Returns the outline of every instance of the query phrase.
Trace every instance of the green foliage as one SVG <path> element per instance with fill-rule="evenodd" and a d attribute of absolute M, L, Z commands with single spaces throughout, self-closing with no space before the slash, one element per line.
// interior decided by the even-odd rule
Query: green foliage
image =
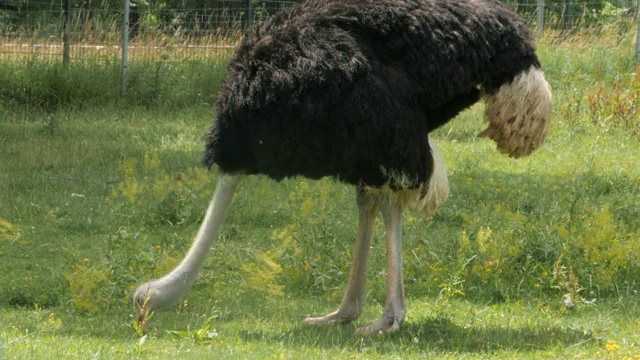
<path fill-rule="evenodd" d="M 326 179 L 316 182 L 302 180 L 296 181 L 294 189 L 290 191 L 287 197 L 277 204 L 278 210 L 291 215 L 291 222 L 283 227 L 273 231 L 272 238 L 275 242 L 276 252 L 282 252 L 277 261 L 282 268 L 283 277 L 281 281 L 292 289 L 315 292 L 328 292 L 335 298 L 342 296 L 343 287 L 349 272 L 351 254 L 356 225 L 355 214 L 342 214 L 340 218 L 336 217 L 340 209 L 353 209 L 353 205 L 347 200 L 352 200 L 352 196 L 347 195 L 352 189 L 337 185 L 331 180 Z"/>
<path fill-rule="evenodd" d="M 577 32 L 568 38 L 561 33 L 548 32 L 540 41 L 544 45 L 540 52 L 543 60 L 543 67 L 549 78 L 554 92 L 554 101 L 558 122 L 574 126 L 585 123 L 589 124 L 603 131 L 621 130 L 638 136 L 640 110 L 637 105 L 640 98 L 640 82 L 636 67 L 635 42 L 635 29 L 620 30 L 613 26 L 606 26 Z M 556 47 L 562 42 L 562 50 Z M 615 49 L 610 45 L 616 43 Z"/>
<path fill-rule="evenodd" d="M 569 15 L 573 22 L 579 22 L 583 25 L 604 24 L 614 22 L 622 15 L 628 15 L 635 5 L 634 0 L 616 0 L 612 1 L 600 0 L 573 0 L 569 1 L 563 0 L 547 0 L 544 2 L 545 10 L 545 18 L 558 19 L 564 17 L 566 11 L 570 11 Z M 535 19 L 538 7 L 538 2 L 529 0 L 505 0 L 504 2 L 516 8 L 519 14 L 530 18 Z M 569 8 L 565 7 L 570 4 Z"/>
<path fill-rule="evenodd" d="M 189 244 L 184 239 L 179 240 L 176 228 L 196 224 L 202 217 L 202 208 L 196 207 L 210 196 L 214 178 L 209 171 L 203 168 L 189 168 L 183 173 L 170 174 L 162 167 L 158 153 L 144 154 L 141 163 L 131 159 L 121 161 L 123 181 L 114 186 L 107 201 L 119 225 L 111 237 L 107 245 L 109 250 L 101 261 L 103 267 L 109 271 L 109 292 L 123 294 L 125 302 L 129 301 L 129 287 L 140 279 L 157 278 L 169 272 L 176 266 L 179 258 L 175 256 Z M 160 236 L 160 240 L 148 246 L 141 247 L 140 243 L 145 241 L 147 228 L 166 226 L 175 229 L 167 234 Z"/>
<path fill-rule="evenodd" d="M 188 60 L 180 62 L 160 60 L 151 62 L 142 61 L 138 62 L 132 61 L 128 68 L 127 86 L 127 97 L 121 98 L 121 62 L 116 59 L 98 59 L 92 62 L 74 62 L 65 68 L 60 61 L 45 61 L 37 59 L 12 61 L 3 60 L 0 70 L 0 102 L 6 106 L 36 108 L 51 112 L 62 109 L 115 104 L 152 107 L 181 107 L 213 103 L 219 85 L 226 73 L 226 62 L 229 55 L 222 54 L 217 59 L 196 61 Z"/>
<path fill-rule="evenodd" d="M 203 198 L 208 198 L 210 191 L 214 186 L 213 178 L 207 169 L 197 167 L 189 168 L 185 173 L 169 174 L 160 167 L 160 160 L 157 153 L 144 154 L 142 164 L 137 163 L 134 159 L 123 160 L 123 180 L 113 190 L 108 200 L 115 212 L 126 218 L 135 217 L 135 221 L 143 220 L 150 225 L 166 224 L 174 226 L 187 222 L 192 223 L 201 218 L 201 211 L 194 211 L 191 205 Z"/>
<path fill-rule="evenodd" d="M 588 279 L 590 286 L 595 287 L 600 291 L 607 292 L 615 291 L 616 287 L 629 285 L 628 281 L 640 274 L 640 265 L 636 255 L 640 249 L 640 232 L 629 232 L 624 224 L 613 217 L 608 205 L 604 205 L 600 207 L 588 207 L 589 213 L 582 216 L 567 228 L 560 226 L 556 227 L 557 237 L 566 245 L 566 257 L 581 278 Z"/>
<path fill-rule="evenodd" d="M 63 278 L 54 277 L 53 280 L 50 274 L 35 273 L 26 275 L 22 274 L 15 274 L 11 280 L 5 281 L 0 289 L 0 296 L 2 304 L 14 307 L 27 307 L 38 306 L 47 307 L 58 306 L 66 300 L 67 293 Z"/>
<path fill-rule="evenodd" d="M 283 252 L 289 245 L 285 243 L 274 252 L 268 251 L 256 254 L 254 262 L 249 262 L 242 264 L 240 268 L 245 274 L 245 287 L 249 290 L 257 291 L 268 296 L 267 299 L 280 296 L 283 296 L 284 285 L 280 285 L 276 282 L 284 270 L 278 263 Z"/>
<path fill-rule="evenodd" d="M 566 267 L 562 261 L 562 257 L 560 257 L 554 266 L 553 271 L 553 276 L 551 284 L 553 288 L 557 289 L 562 294 L 563 298 L 562 305 L 564 306 L 561 311 L 565 311 L 574 307 L 576 303 L 585 303 L 591 305 L 595 304 L 596 299 L 590 300 L 585 300 L 580 293 L 583 289 L 579 283 L 579 279 L 575 274 L 572 266 Z"/>
<path fill-rule="evenodd" d="M 211 321 L 218 317 L 214 315 L 209 317 L 205 319 L 201 327 L 197 329 L 188 329 L 184 331 L 166 331 L 169 333 L 180 339 L 189 339 L 198 344 L 203 344 L 212 343 L 218 337 L 218 333 L 212 326 Z"/>
<path fill-rule="evenodd" d="M 616 79 L 605 79 L 604 83 L 596 84 L 594 88 L 585 97 L 588 107 L 589 120 L 595 125 L 607 129 L 614 129 L 618 127 L 635 135 L 640 137 L 640 109 L 637 107 L 640 102 L 640 75 L 638 73 L 627 76 L 617 76 Z"/>
<path fill-rule="evenodd" d="M 25 63 L 4 61 L 0 73 L 0 101 L 10 106 L 22 106 L 40 108 L 49 111 L 53 111 L 65 106 L 76 107 L 88 100 L 99 100 L 104 101 L 108 99 L 112 101 L 117 98 L 118 70 L 116 64 L 110 60 L 103 64 L 86 65 L 78 63 L 66 70 L 60 62 L 32 59 Z"/>

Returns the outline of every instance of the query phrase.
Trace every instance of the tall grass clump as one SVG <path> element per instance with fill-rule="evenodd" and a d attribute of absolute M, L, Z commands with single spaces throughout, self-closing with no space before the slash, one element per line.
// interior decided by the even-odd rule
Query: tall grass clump
<path fill-rule="evenodd" d="M 548 30 L 540 40 L 540 53 L 545 71 L 549 76 L 554 93 L 554 101 L 556 109 L 556 117 L 560 123 L 569 125 L 586 124 L 605 130 L 621 130 L 640 137 L 640 110 L 638 104 L 640 100 L 640 71 L 637 64 L 635 50 L 635 35 L 633 27 L 622 27 L 616 22 L 609 24 L 565 32 Z"/>
<path fill-rule="evenodd" d="M 53 61 L 31 60 L 26 63 L 14 62 L 3 62 L 0 72 L 0 102 L 13 107 L 27 107 L 51 112 L 64 108 L 73 108 L 122 104 L 136 106 L 171 108 L 213 103 L 218 88 L 226 72 L 226 56 L 222 55 L 220 59 L 208 61 L 193 61 L 179 62 L 164 60 L 146 63 L 134 63 L 129 66 L 126 84 L 127 92 L 126 97 L 121 97 L 121 62 L 117 59 L 105 59 L 99 62 L 74 62 L 66 68 L 61 62 Z"/>
<path fill-rule="evenodd" d="M 0 100 L 8 106 L 37 108 L 49 111 L 53 111 L 65 106 L 75 107 L 95 99 L 114 99 L 116 95 L 117 83 L 117 68 L 115 63 L 109 62 L 100 66 L 83 64 L 65 69 L 61 62 L 34 60 L 25 63 L 13 62 L 4 62 L 0 72 Z"/>

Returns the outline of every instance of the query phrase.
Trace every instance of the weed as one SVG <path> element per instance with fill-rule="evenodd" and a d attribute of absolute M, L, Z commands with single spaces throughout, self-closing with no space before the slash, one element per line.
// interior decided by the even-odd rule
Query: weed
<path fill-rule="evenodd" d="M 96 298 L 96 293 L 95 293 L 99 286 L 109 278 L 109 273 L 103 269 L 90 267 L 83 265 L 76 265 L 65 274 L 65 277 L 69 283 L 73 302 L 75 309 L 81 312 L 94 312 L 97 308 L 100 300 Z"/>
<path fill-rule="evenodd" d="M 156 151 L 150 155 L 145 153 L 141 166 L 135 159 L 123 160 L 123 180 L 113 190 L 108 200 L 115 211 L 129 217 L 134 217 L 136 221 L 143 219 L 150 225 L 167 224 L 173 226 L 181 225 L 186 222 L 192 223 L 199 219 L 201 215 L 199 211 L 193 211 L 193 203 L 204 197 L 208 198 L 209 192 L 213 185 L 213 178 L 207 170 L 202 168 L 190 168 L 184 173 L 169 174 L 160 168 L 160 160 Z"/>
<path fill-rule="evenodd" d="M 267 295 L 267 299 L 283 295 L 284 286 L 276 283 L 283 271 L 281 266 L 277 262 L 280 258 L 285 247 L 283 246 L 276 250 L 275 252 L 267 251 L 256 254 L 255 261 L 246 263 L 241 265 L 241 269 L 245 274 L 246 288 L 263 293 Z"/>
<path fill-rule="evenodd" d="M 206 319 L 201 327 L 197 329 L 188 329 L 184 331 L 168 331 L 166 332 L 178 338 L 183 339 L 189 339 L 198 344 L 203 344 L 210 343 L 216 339 L 219 335 L 216 329 L 212 328 L 211 321 L 217 317 L 215 315 L 207 318 Z"/>
<path fill-rule="evenodd" d="M 476 257 L 474 256 L 466 260 L 463 260 L 454 267 L 448 269 L 448 274 L 444 275 L 447 277 L 439 285 L 440 291 L 436 303 L 437 305 L 447 304 L 456 296 L 465 296 L 465 278 L 464 274 L 468 267 Z"/>
<path fill-rule="evenodd" d="M 347 198 L 344 187 L 331 187 L 332 180 L 327 179 L 316 182 L 310 182 L 306 180 L 300 180 L 296 182 L 294 190 L 290 192 L 287 201 L 278 205 L 281 210 L 291 214 L 291 222 L 279 230 L 274 231 L 272 237 L 275 241 L 275 248 L 281 254 L 279 264 L 282 268 L 282 272 L 287 276 L 281 280 L 293 287 L 299 289 L 303 288 L 307 291 L 328 291 L 333 294 L 339 294 L 349 268 L 350 260 L 345 255 L 350 253 L 353 239 L 352 233 L 355 228 L 355 219 L 344 217 L 338 220 L 334 215 L 340 208 L 345 206 L 344 202 Z"/>
<path fill-rule="evenodd" d="M 589 279 L 590 287 L 598 287 L 589 289 L 607 292 L 614 290 L 616 284 L 621 284 L 629 274 L 638 274 L 640 270 L 634 254 L 640 251 L 640 238 L 637 233 L 629 232 L 624 224 L 616 220 L 610 210 L 608 204 L 601 207 L 590 207 L 586 209 L 590 215 L 583 215 L 567 227 L 563 226 L 558 226 L 554 229 L 559 239 L 561 239 L 568 248 L 566 257 L 574 267 L 581 277 Z"/>
<path fill-rule="evenodd" d="M 588 104 L 589 118 L 593 125 L 608 129 L 614 129 L 619 128 L 640 138 L 640 109 L 638 105 L 640 102 L 640 76 L 636 70 L 636 74 L 633 74 L 626 78 L 622 74 L 615 79 L 609 79 L 607 82 L 598 84 L 593 88 L 587 91 L 586 99 Z"/>
<path fill-rule="evenodd" d="M 552 288 L 557 288 L 562 295 L 562 302 L 564 306 L 564 309 L 571 309 L 578 303 L 582 303 L 586 302 L 580 294 L 583 289 L 579 284 L 579 279 L 575 276 L 572 265 L 567 268 L 562 262 L 562 255 L 554 266 L 552 274 Z M 594 300 L 587 303 L 593 304 L 596 301 Z"/>
<path fill-rule="evenodd" d="M 146 334 L 146 330 L 145 325 L 151 320 L 155 314 L 153 310 L 152 312 L 145 312 L 141 314 L 143 318 L 136 318 L 132 320 L 132 324 L 133 328 L 136 333 L 140 338 L 140 345 L 144 344 L 146 340 L 147 335 Z M 138 311 L 142 309 L 146 308 L 148 300 L 146 297 L 142 305 L 134 304 L 137 306 L 139 306 Z"/>
<path fill-rule="evenodd" d="M 18 241 L 24 244 L 25 240 L 22 239 L 22 235 L 19 228 L 15 225 L 5 220 L 0 218 L 0 239 L 12 242 L 12 243 Z"/>

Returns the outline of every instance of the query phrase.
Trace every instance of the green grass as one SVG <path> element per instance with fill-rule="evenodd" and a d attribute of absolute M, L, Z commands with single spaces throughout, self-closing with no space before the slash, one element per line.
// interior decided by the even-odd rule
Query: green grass
<path fill-rule="evenodd" d="M 31 59 L 17 59 L 13 61 L 2 61 L 3 66 L 0 70 L 0 102 L 5 106 L 16 108 L 36 108 L 51 112 L 107 105 L 180 108 L 199 104 L 211 104 L 219 86 L 226 73 L 226 65 L 231 54 L 231 51 L 221 51 L 217 57 L 199 60 L 185 59 L 171 59 L 170 54 L 163 60 L 151 61 L 139 60 L 131 62 L 127 69 L 126 98 L 122 99 L 121 61 L 114 57 L 108 57 L 72 63 L 66 68 L 58 61 Z"/>
<path fill-rule="evenodd" d="M 1 312 L 2 319 L 11 323 L 8 329 L 8 358 L 39 358 L 56 356 L 60 358 L 194 358 L 420 358 L 428 356 L 438 358 L 596 358 L 602 355 L 617 358 L 638 352 L 634 346 L 639 330 L 637 306 L 627 307 L 620 303 L 609 303 L 582 309 L 579 313 L 559 317 L 530 302 L 513 302 L 506 304 L 489 304 L 457 300 L 444 307 L 435 306 L 429 299 L 410 297 L 411 311 L 401 332 L 388 336 L 361 337 L 354 334 L 354 326 L 315 327 L 303 325 L 301 319 L 308 309 L 318 306 L 333 306 L 323 301 L 306 297 L 294 297 L 249 307 L 244 300 L 240 309 L 233 303 L 209 304 L 203 300 L 201 309 L 182 310 L 176 307 L 159 315 L 155 325 L 164 329 L 155 330 L 141 343 L 121 316 L 106 313 L 84 317 L 56 312 L 53 317 L 59 321 L 59 328 L 52 328 L 49 311 Z M 165 329 L 200 329 L 213 314 L 218 316 L 210 321 L 210 334 L 202 339 L 191 336 L 168 334 Z M 378 309 L 366 311 L 365 320 L 375 320 Z M 615 343 L 621 348 L 609 351 Z"/>
<path fill-rule="evenodd" d="M 32 63 L 29 69 L 49 74 L 31 88 L 16 91 L 15 82 L 0 82 L 0 299 L 0 358 L 394 358 L 607 358 L 640 357 L 640 312 L 637 305 L 640 273 L 640 201 L 639 82 L 629 41 L 605 34 L 597 38 L 577 36 L 561 41 L 551 33 L 542 38 L 539 52 L 554 91 L 554 123 L 545 146 L 531 157 L 515 161 L 495 152 L 493 143 L 475 136 L 482 130 L 482 106 L 476 106 L 433 134 L 445 158 L 452 194 L 430 223 L 413 213 L 405 214 L 403 249 L 408 315 L 401 332 L 387 336 L 360 337 L 354 328 L 377 319 L 383 307 L 386 289 L 383 226 L 378 223 L 368 278 L 367 308 L 356 324 L 318 328 L 301 323 L 308 314 L 321 315 L 337 308 L 346 284 L 357 219 L 352 187 L 326 180 L 289 179 L 278 184 L 263 177 L 251 177 L 241 185 L 226 223 L 192 291 L 182 301 L 154 315 L 149 334 L 142 339 L 134 330 L 131 292 L 139 282 L 169 271 L 188 249 L 215 186 L 216 172 L 198 169 L 204 137 L 212 119 L 211 94 L 198 98 L 190 87 L 200 73 L 166 67 L 167 75 L 155 83 L 169 85 L 184 76 L 173 97 L 167 87 L 140 101 L 148 87 L 142 84 L 129 100 L 101 99 L 89 78 L 103 70 L 88 67 L 81 90 L 70 88 L 70 79 Z M 14 64 L 0 70 L 0 76 L 13 79 Z M 215 87 L 223 73 L 209 75 L 206 86 Z"/>

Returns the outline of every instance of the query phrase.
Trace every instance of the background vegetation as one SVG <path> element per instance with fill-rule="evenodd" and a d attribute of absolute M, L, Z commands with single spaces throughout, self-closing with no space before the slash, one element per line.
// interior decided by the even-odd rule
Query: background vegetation
<path fill-rule="evenodd" d="M 168 30 L 179 23 L 184 23 L 188 18 L 189 30 L 224 28 L 231 22 L 244 22 L 246 18 L 247 5 L 251 4 L 253 15 L 260 17 L 268 16 L 280 8 L 301 1 L 297 0 L 194 0 L 187 1 L 176 0 L 131 0 L 132 5 L 138 15 L 143 18 L 142 27 L 156 27 L 160 25 Z M 65 0 L 5 0 L 0 3 L 0 21 L 18 28 L 27 23 L 53 24 L 51 11 L 63 11 Z M 595 20 L 598 15 L 613 15 L 610 11 L 617 10 L 623 13 L 632 9 L 636 5 L 634 0 L 545 0 L 546 14 L 557 19 L 562 18 L 564 14 L 577 18 L 587 15 Z M 123 2 L 114 0 L 71 0 L 72 8 L 83 9 L 86 20 L 97 17 L 115 16 L 123 7 Z M 506 0 L 505 2 L 517 8 L 519 12 L 535 16 L 538 0 Z M 629 16 L 635 15 L 630 11 Z M 50 16 L 45 16 L 47 11 Z"/>
<path fill-rule="evenodd" d="M 213 51 L 208 58 L 182 67 L 180 56 L 169 52 L 163 60 L 132 66 L 128 98 L 118 97 L 118 65 L 107 57 L 101 62 L 74 63 L 66 69 L 56 61 L 3 60 L 0 69 L 0 327 L 0 358 L 302 358 L 319 357 L 390 358 L 640 358 L 638 294 L 640 274 L 640 186 L 640 109 L 640 77 L 633 53 L 634 33 L 615 24 L 566 34 L 548 29 L 539 40 L 539 54 L 554 92 L 554 123 L 546 146 L 530 158 L 515 160 L 499 155 L 488 141 L 475 138 L 482 128 L 482 105 L 477 105 L 434 134 L 446 162 L 453 194 L 430 222 L 411 212 L 405 216 L 404 265 L 409 314 L 402 331 L 391 336 L 363 338 L 354 334 L 354 325 L 330 327 L 305 326 L 300 321 L 309 314 L 320 315 L 336 309 L 346 283 L 357 221 L 352 188 L 328 179 L 316 182 L 293 178 L 278 184 L 259 176 L 247 180 L 238 191 L 227 223 L 193 289 L 182 302 L 153 316 L 150 333 L 141 338 L 132 325 L 131 292 L 139 282 L 168 272 L 187 251 L 215 186 L 216 171 L 198 167 L 204 137 L 213 117 L 211 108 L 230 53 Z M 368 279 L 367 308 L 359 325 L 379 317 L 386 291 L 383 228 L 378 224 Z"/>

